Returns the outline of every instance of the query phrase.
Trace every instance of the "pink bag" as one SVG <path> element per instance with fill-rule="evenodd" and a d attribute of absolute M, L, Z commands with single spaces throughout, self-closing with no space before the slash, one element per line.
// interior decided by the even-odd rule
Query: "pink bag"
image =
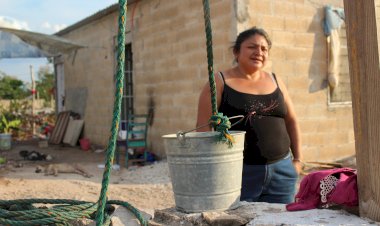
<path fill-rule="evenodd" d="M 339 168 L 337 169 L 332 169 L 313 172 L 303 178 L 301 182 L 299 191 L 295 197 L 296 201 L 286 205 L 286 209 L 289 211 L 305 210 L 323 207 L 328 207 L 328 205 L 335 204 L 349 206 L 358 206 L 358 200 L 357 177 L 356 170 L 349 168 Z"/>

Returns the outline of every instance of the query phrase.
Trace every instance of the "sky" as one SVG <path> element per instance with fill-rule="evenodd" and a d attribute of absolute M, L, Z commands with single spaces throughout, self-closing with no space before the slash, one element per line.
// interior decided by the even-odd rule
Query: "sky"
<path fill-rule="evenodd" d="M 47 0 L 0 0 L 0 26 L 26 30 L 36 32 L 47 34 L 52 34 L 85 18 L 119 1 L 115 0 L 65 0 L 61 1 Z M 15 59 L 0 59 L 0 71 L 4 72 L 26 82 L 30 82 L 30 65 L 32 65 L 35 73 L 38 71 L 39 67 L 47 64 L 48 62 L 46 58 L 19 58 Z"/>

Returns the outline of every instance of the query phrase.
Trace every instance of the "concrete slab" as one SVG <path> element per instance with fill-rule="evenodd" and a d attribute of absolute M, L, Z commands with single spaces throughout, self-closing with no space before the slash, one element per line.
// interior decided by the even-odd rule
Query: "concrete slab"
<path fill-rule="evenodd" d="M 239 207 L 237 209 L 220 212 L 209 212 L 188 214 L 176 211 L 175 208 L 170 208 L 162 210 L 156 210 L 154 218 L 150 223 L 150 225 L 181 225 L 185 226 L 189 225 L 209 225 L 213 226 L 220 225 L 236 225 L 259 226 L 313 226 L 317 225 L 330 226 L 362 226 L 367 225 L 376 226 L 380 226 L 380 222 L 375 222 L 369 219 L 359 217 L 342 209 L 316 209 L 304 211 L 295 211 L 291 212 L 287 211 L 284 204 L 256 203 L 241 202 Z M 247 223 L 242 223 L 245 219 Z"/>
<path fill-rule="evenodd" d="M 256 217 L 252 221 L 247 224 L 247 226 L 275 226 L 279 225 L 294 226 L 309 226 L 313 225 L 334 226 L 349 226 L 380 225 L 380 223 L 367 219 L 358 217 L 358 216 L 341 209 L 340 210 L 326 209 L 317 209 L 302 211 L 287 211 L 284 204 L 255 203 L 249 205 L 256 214 Z"/>

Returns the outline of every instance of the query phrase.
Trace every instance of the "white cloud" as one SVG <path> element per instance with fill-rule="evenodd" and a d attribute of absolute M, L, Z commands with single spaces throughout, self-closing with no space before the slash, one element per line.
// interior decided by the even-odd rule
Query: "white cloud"
<path fill-rule="evenodd" d="M 51 26 L 49 22 L 44 22 L 42 25 L 42 27 L 47 29 L 51 29 L 52 26 Z"/>
<path fill-rule="evenodd" d="M 55 32 L 57 32 L 67 27 L 67 25 L 65 24 L 55 24 L 53 27 Z"/>
<path fill-rule="evenodd" d="M 23 21 L 19 21 L 15 19 L 8 17 L 0 16 L 0 26 L 3 27 L 11 28 L 16 29 L 26 30 L 30 30 L 27 22 Z"/>
<path fill-rule="evenodd" d="M 55 24 L 53 25 L 48 22 L 44 22 L 42 25 L 42 26 L 44 29 L 53 30 L 55 32 L 59 31 L 65 28 L 66 27 L 68 26 L 65 24 Z"/>

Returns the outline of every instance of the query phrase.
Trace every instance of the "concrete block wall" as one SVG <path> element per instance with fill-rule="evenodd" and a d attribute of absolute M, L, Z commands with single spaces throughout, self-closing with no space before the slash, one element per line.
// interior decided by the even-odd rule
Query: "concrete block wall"
<path fill-rule="evenodd" d="M 236 1 L 240 4 L 245 4 L 237 8 L 246 10 L 245 17 L 238 22 L 237 26 L 239 32 L 252 26 L 258 26 L 264 28 L 272 38 L 273 44 L 270 55 L 271 61 L 268 65 L 267 70 L 272 71 L 285 82 L 295 106 L 302 132 L 303 145 L 302 150 L 306 161 L 329 161 L 343 158 L 354 154 L 354 138 L 352 112 L 351 106 L 334 107 L 328 105 L 328 93 L 325 81 L 327 73 L 327 54 L 326 39 L 323 32 L 322 22 L 324 15 L 323 7 L 328 4 L 339 7 L 343 7 L 343 1 L 286 0 L 282 1 L 272 0 L 252 0 L 248 1 Z"/>
<path fill-rule="evenodd" d="M 343 0 L 323 0 L 319 1 L 307 0 L 211 0 L 210 4 L 213 35 L 214 67 L 215 72 L 231 67 L 233 63 L 233 56 L 230 48 L 238 32 L 255 25 L 265 28 L 273 39 L 273 47 L 270 54 L 271 60 L 266 69 L 274 72 L 283 79 L 288 88 L 296 108 L 302 132 L 304 160 L 325 161 L 343 158 L 354 154 L 354 138 L 351 107 L 333 107 L 328 105 L 326 84 L 327 64 L 326 41 L 322 30 L 323 8 L 326 4 L 343 7 Z M 161 157 L 165 157 L 162 135 L 195 128 L 199 92 L 208 80 L 206 48 L 202 2 L 190 0 L 173 1 L 145 0 L 136 2 L 128 6 L 127 41 L 132 43 L 133 61 L 134 104 L 136 113 L 146 113 L 154 102 L 154 119 L 148 134 L 149 150 Z M 74 30 L 64 36 L 69 39 L 88 44 L 89 48 L 79 50 L 76 56 L 72 55 L 65 58 L 65 87 L 89 89 L 85 115 L 85 134 L 95 143 L 106 145 L 109 139 L 114 97 L 115 47 L 114 39 L 117 34 L 117 11 Z"/>
<path fill-rule="evenodd" d="M 106 145 L 109 139 L 111 127 L 112 116 L 114 97 L 114 79 L 115 65 L 114 38 L 117 33 L 117 12 L 104 17 L 100 20 L 96 20 L 64 35 L 63 37 L 73 40 L 86 46 L 86 48 L 79 49 L 76 54 L 65 56 L 64 63 L 64 71 L 66 92 L 75 89 L 87 89 L 87 103 L 80 103 L 86 105 L 84 116 L 85 125 L 84 126 L 84 135 L 90 139 L 92 143 Z M 68 101 L 76 101 L 74 100 L 65 100 Z M 74 111 L 76 109 L 69 109 Z"/>
<path fill-rule="evenodd" d="M 206 44 L 202 2 L 190 0 L 170 1 L 151 0 L 151 1 L 140 1 L 134 15 L 135 25 L 131 32 L 133 37 L 132 46 L 134 66 L 134 83 L 135 109 L 136 113 L 147 113 L 151 100 L 155 104 L 153 125 L 149 129 L 149 149 L 153 151 L 160 156 L 165 156 L 162 135 L 176 133 L 180 130 L 186 131 L 195 128 L 198 100 L 201 89 L 208 80 Z M 215 70 L 221 69 L 232 62 L 232 57 L 228 48 L 231 44 L 235 24 L 233 18 L 233 1 L 214 0 L 210 2 L 212 26 L 213 31 L 214 63 Z"/>

